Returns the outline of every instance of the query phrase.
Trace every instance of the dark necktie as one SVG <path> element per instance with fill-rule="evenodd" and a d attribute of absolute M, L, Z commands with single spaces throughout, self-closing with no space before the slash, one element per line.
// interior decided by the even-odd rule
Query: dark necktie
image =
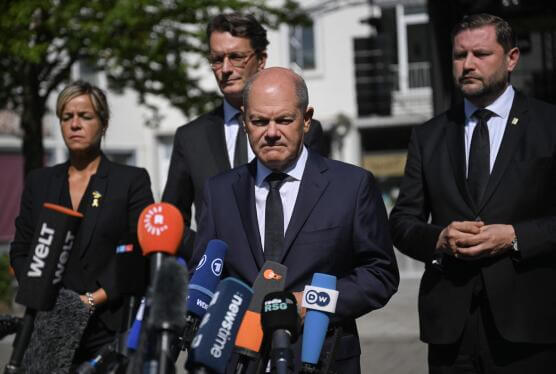
<path fill-rule="evenodd" d="M 239 126 L 236 139 L 234 156 L 233 167 L 236 167 L 247 163 L 247 137 L 245 132 L 243 128 L 243 122 L 241 117 L 242 115 L 240 111 L 236 116 Z"/>
<path fill-rule="evenodd" d="M 266 179 L 270 188 L 266 199 L 265 218 L 264 257 L 265 255 L 265 260 L 269 260 L 279 262 L 282 254 L 284 243 L 284 219 L 283 208 L 279 190 L 288 174 L 280 173 L 271 173 Z"/>
<path fill-rule="evenodd" d="M 477 119 L 477 123 L 473 132 L 470 147 L 468 169 L 468 186 L 472 197 L 476 205 L 480 204 L 488 182 L 490 174 L 490 149 L 489 134 L 487 122 L 493 113 L 486 109 L 480 109 L 474 112 L 473 116 Z"/>

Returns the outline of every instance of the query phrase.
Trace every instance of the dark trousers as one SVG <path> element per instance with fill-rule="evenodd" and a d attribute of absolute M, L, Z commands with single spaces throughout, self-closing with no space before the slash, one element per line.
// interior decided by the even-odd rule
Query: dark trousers
<path fill-rule="evenodd" d="M 487 301 L 482 293 L 474 295 L 468 318 L 461 338 L 454 344 L 441 345 L 429 344 L 428 360 L 430 374 L 461 374 L 482 373 L 495 374 L 556 373 L 556 344 L 540 344 L 514 343 L 503 339 L 497 330 Z"/>

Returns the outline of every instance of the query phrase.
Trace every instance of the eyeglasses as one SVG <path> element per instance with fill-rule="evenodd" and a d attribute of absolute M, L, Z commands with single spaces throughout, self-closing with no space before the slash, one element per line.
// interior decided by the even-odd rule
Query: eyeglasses
<path fill-rule="evenodd" d="M 209 55 L 208 60 L 210 65 L 213 69 L 217 69 L 221 68 L 224 63 L 225 58 L 227 57 L 230 64 L 235 67 L 240 68 L 244 67 L 252 56 L 257 52 L 253 51 L 248 53 L 242 52 L 232 52 L 227 54 L 217 55 Z"/>

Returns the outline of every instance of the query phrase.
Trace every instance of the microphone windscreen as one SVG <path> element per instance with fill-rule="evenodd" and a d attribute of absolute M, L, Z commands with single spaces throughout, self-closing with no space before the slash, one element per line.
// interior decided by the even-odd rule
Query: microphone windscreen
<path fill-rule="evenodd" d="M 137 232 L 138 240 L 144 255 L 149 255 L 150 253 L 159 252 L 171 255 L 175 255 L 182 240 L 184 229 L 184 225 L 182 216 L 179 210 L 171 204 L 162 202 L 151 204 L 144 208 L 138 220 Z"/>
<path fill-rule="evenodd" d="M 20 285 L 15 301 L 34 310 L 50 310 L 54 305 L 63 277 L 65 267 L 68 261 L 78 227 L 83 215 L 70 209 L 50 203 L 45 203 L 42 208 L 31 246 L 25 270 L 19 280 Z"/>
<path fill-rule="evenodd" d="M 18 330 L 22 323 L 22 318 L 9 315 L 0 315 L 0 340 L 4 338 L 5 336 L 17 333 Z"/>
<path fill-rule="evenodd" d="M 270 293 L 284 290 L 287 273 L 287 267 L 279 263 L 272 261 L 266 261 L 263 266 L 256 279 L 253 286 L 254 295 L 244 317 L 236 338 L 235 344 L 242 352 L 247 354 L 249 352 L 256 355 L 259 351 L 263 340 L 263 332 L 260 319 L 260 315 L 263 301 L 265 296 Z"/>
<path fill-rule="evenodd" d="M 218 240 L 210 240 L 207 245 L 205 252 L 198 264 L 189 284 L 187 302 L 187 310 L 198 317 L 202 318 L 206 311 L 216 289 L 220 281 L 220 277 L 223 269 L 224 260 L 229 246 L 224 241 Z"/>
<path fill-rule="evenodd" d="M 61 289 L 52 310 L 37 313 L 31 338 L 24 355 L 21 367 L 25 373 L 56 373 L 69 372 L 75 352 L 79 345 L 90 316 L 89 308 L 83 303 L 76 292 L 66 289 Z"/>
<path fill-rule="evenodd" d="M 308 309 L 305 317 L 304 326 L 304 331 L 302 345 L 302 355 L 301 362 L 317 365 L 320 355 L 324 342 L 330 319 L 327 313 L 317 310 L 312 310 Z M 311 286 L 319 287 L 323 289 L 334 290 L 336 289 L 336 277 L 327 274 L 315 273 L 313 276 Z M 323 290 L 321 294 L 315 295 L 314 297 L 306 292 L 303 296 L 306 302 L 309 297 L 309 303 L 325 303 L 332 298 Z"/>
<path fill-rule="evenodd" d="M 269 293 L 264 299 L 261 315 L 261 321 L 263 330 L 265 336 L 272 336 L 272 333 L 277 330 L 286 330 L 291 334 L 290 342 L 294 343 L 297 339 L 299 335 L 299 319 L 297 309 L 297 303 L 295 298 L 291 292 L 282 291 Z"/>
<path fill-rule="evenodd" d="M 186 268 L 178 263 L 175 258 L 169 257 L 164 260 L 159 270 L 155 275 L 152 292 L 152 300 L 151 307 L 147 322 L 148 329 L 161 330 L 166 330 L 180 332 L 185 325 L 185 315 L 186 311 L 185 304 L 188 276 Z"/>
<path fill-rule="evenodd" d="M 244 283 L 234 278 L 229 277 L 221 281 L 202 321 L 198 332 L 191 345 L 192 349 L 188 361 L 188 368 L 191 369 L 200 366 L 209 369 L 218 374 L 224 374 L 232 352 L 234 338 L 238 330 L 242 317 L 246 310 L 253 294 L 252 289 Z"/>

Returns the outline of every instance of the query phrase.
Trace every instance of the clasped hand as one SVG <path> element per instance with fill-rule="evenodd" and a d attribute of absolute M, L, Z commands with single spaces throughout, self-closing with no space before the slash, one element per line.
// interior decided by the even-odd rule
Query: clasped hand
<path fill-rule="evenodd" d="M 515 232 L 512 225 L 500 224 L 485 225 L 483 221 L 454 221 L 442 230 L 439 236 L 436 247 L 440 251 L 452 255 L 457 258 L 471 260 L 498 255 L 508 250 L 511 246 L 512 241 L 515 237 Z"/>

